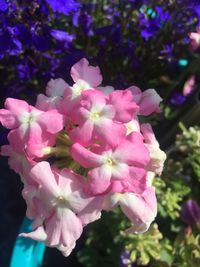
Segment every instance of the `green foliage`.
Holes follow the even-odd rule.
[[[165,217],[169,217],[173,220],[174,220],[179,217],[179,212],[181,208],[181,203],[183,200],[184,196],[188,195],[189,191],[190,193],[190,188],[186,183],[183,178],[182,171],[182,166],[180,162],[170,159],[166,161],[165,165],[165,169],[163,173],[162,178],[157,177],[153,182],[155,187],[156,187],[156,191],[158,200],[158,208],[160,215],[161,216],[165,218]]]
[[[143,234],[131,234],[127,235],[123,232],[121,232],[122,239],[124,240],[125,244],[125,250],[127,250],[131,252],[130,258],[131,262],[137,262],[138,264],[142,264],[144,265],[149,263],[151,259],[160,259],[162,249],[171,250],[171,246],[170,245],[166,243],[163,249],[160,241],[163,237],[161,233],[158,229],[158,228],[157,224],[153,224],[148,231]]]
[[[187,130],[180,122],[180,128],[181,126],[183,132],[182,134],[177,136],[176,145],[182,153],[182,155],[186,157],[184,163],[184,167],[187,168],[191,169],[193,177],[194,177],[200,182],[200,133],[200,127],[198,126],[191,127]]]
[[[199,267],[200,265],[200,235],[198,234],[195,235],[189,227],[187,230],[186,228],[186,232],[183,236],[182,234],[178,236],[175,242],[175,248],[174,252],[175,262],[175,266],[186,267]]]

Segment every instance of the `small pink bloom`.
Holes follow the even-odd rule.
[[[191,94],[192,93],[194,89],[196,84],[195,79],[195,75],[191,75],[187,80],[184,85],[183,90],[183,96],[187,96]]]
[[[146,147],[147,147],[150,153],[150,162],[148,168],[148,170],[154,172],[159,175],[161,174],[163,169],[164,163],[166,159],[166,154],[160,149],[158,141],[157,141],[150,124],[142,124],[141,127],[141,131],[144,137]]]
[[[162,100],[162,99],[157,93],[154,89],[148,89],[143,92],[137,87],[136,86],[132,86],[127,89],[132,92],[133,96],[133,99],[139,107],[139,114],[142,115],[147,116],[154,112],[160,112],[160,110],[159,105]]]
[[[46,111],[53,109],[57,109],[58,111],[62,113],[62,105],[63,97],[65,93],[69,88],[69,86],[63,79],[59,78],[60,79],[52,79],[48,82],[46,90],[46,96],[43,94],[39,94],[37,98],[36,107],[37,108],[41,110]]]
[[[8,138],[12,146],[18,149],[23,148],[29,149],[29,144],[40,144],[44,143],[51,146],[55,138],[57,133],[63,129],[64,125],[63,116],[55,110],[48,111],[44,112],[37,109],[32,106],[28,105],[25,101],[9,98],[7,98],[5,102],[5,109],[0,109],[0,120],[3,126],[11,130],[9,134],[8,133]]]
[[[72,66],[71,71],[71,76],[74,82],[77,82],[78,80],[82,80],[88,83],[89,87],[88,89],[91,88],[95,88],[101,84],[102,80],[102,76],[100,70],[98,66],[96,67],[89,65],[89,63],[87,59],[84,58]]]
[[[102,80],[102,75],[101,75],[99,67],[95,67],[90,65],[87,59],[84,58],[72,66],[71,71],[71,76],[74,82],[73,86],[69,87],[65,94],[65,100],[63,103],[63,107],[67,115],[73,118],[73,112],[76,108],[79,103],[80,97],[83,91],[96,88],[101,84]]]
[[[1,147],[1,155],[9,157],[8,162],[9,165],[11,169],[15,171],[16,173],[21,174],[26,170],[30,168],[30,163],[27,158],[25,154],[21,151],[15,150],[9,145],[5,145]]]
[[[189,33],[189,37],[191,42],[190,43],[190,49],[193,51],[197,49],[200,45],[200,27],[197,27],[197,28],[196,32],[193,32]]]
[[[101,92],[97,90],[88,90],[83,92],[81,96],[80,106],[77,112],[77,123],[79,126],[75,128],[69,133],[71,138],[74,142],[78,142],[86,146],[90,145],[95,139],[99,140],[101,142],[110,144],[112,146],[119,144],[126,134],[126,130],[124,125],[118,122],[114,121],[115,113],[115,109],[113,105],[107,104],[107,97]],[[115,138],[113,138],[113,133],[115,133]]]
[[[39,232],[43,241],[45,236],[45,243],[49,246],[55,246],[66,252],[68,250],[74,247],[76,241],[80,236],[82,232],[83,226],[95,220],[99,219],[103,199],[100,197],[96,198],[87,196],[85,192],[83,192],[82,185],[83,178],[75,174],[71,170],[64,169],[61,171],[52,171],[48,162],[40,162],[31,169],[30,174],[32,178],[38,186],[39,188],[27,186],[30,190],[28,195],[25,190],[23,195],[27,201],[27,205],[32,207],[31,215],[36,217],[37,223],[33,222],[36,228],[41,227],[43,223],[45,226],[45,234],[40,231],[42,229],[34,229]],[[39,214],[34,214],[37,210]],[[43,218],[40,214],[44,214]],[[33,205],[38,202],[38,205]],[[32,232],[31,235],[35,235]],[[25,234],[24,236],[30,236]]]
[[[133,100],[133,96],[130,90],[116,90],[109,95],[109,99],[108,103],[114,106],[115,110],[115,115],[114,120],[125,123],[129,122],[132,119],[139,107],[137,105]]]
[[[121,208],[124,214],[130,219],[133,224],[133,226],[126,231],[129,233],[142,233],[148,230],[149,227],[151,223],[154,219],[157,213],[157,203],[155,193],[155,191],[153,187],[148,187],[142,194],[126,193],[121,194],[119,193],[115,193],[108,195],[104,202],[104,209],[107,210],[111,210],[117,206],[119,205]]]
[[[73,145],[71,151],[72,157],[84,167],[89,168],[93,167],[93,169],[88,172],[89,180],[89,185],[91,190],[93,194],[98,194],[105,193],[109,188],[112,184],[112,182],[117,180],[121,181],[121,185],[113,185],[113,189],[117,188],[116,190],[124,191],[124,187],[130,191],[138,183],[134,183],[134,176],[140,176],[136,179],[142,179],[145,174],[145,170],[137,173],[135,167],[141,168],[145,168],[149,161],[149,154],[143,143],[143,139],[139,133],[135,132],[131,134],[132,138],[129,136],[129,140],[125,140],[120,143],[116,148],[107,150],[100,153],[102,154],[96,154],[77,143]]]

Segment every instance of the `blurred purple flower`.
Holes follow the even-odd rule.
[[[7,53],[10,55],[19,55],[22,51],[22,45],[20,41],[19,41],[17,36],[15,33],[14,28],[9,27],[6,29],[0,30],[0,58],[5,57],[3,56]]]
[[[3,12],[7,10],[8,6],[5,0],[0,0],[0,11],[4,11]]]
[[[50,6],[54,12],[63,13],[65,15],[69,15],[69,13],[74,12],[76,12],[79,7],[80,7],[80,3],[76,2],[78,1],[70,0],[46,0],[47,2]]]
[[[127,267],[128,265],[128,263],[129,265],[131,261],[130,260],[130,252],[126,250],[124,251],[120,254],[120,267]]]
[[[27,63],[23,63],[25,64],[18,64],[16,68],[20,79],[30,79],[30,69]]]
[[[155,11],[147,6],[145,5],[144,4],[140,10],[139,17],[139,22],[142,30],[141,31],[141,35],[145,40],[149,40],[150,37],[154,36],[159,29],[162,28],[165,23],[170,20],[170,16],[169,12],[164,10],[161,6],[157,6],[155,7]]]
[[[191,199],[184,202],[184,204],[182,206],[181,213],[181,217],[184,222],[188,225],[192,226],[195,225],[199,225],[200,223],[200,208],[196,201]]]
[[[53,29],[51,30],[50,31],[50,35],[55,39],[58,41],[63,42],[65,47],[68,47],[68,44],[72,42],[74,40],[75,36],[70,34],[67,32],[60,30]]]
[[[181,105],[186,101],[186,97],[182,95],[182,94],[178,92],[174,92],[171,97],[170,99],[170,103],[174,105]]]

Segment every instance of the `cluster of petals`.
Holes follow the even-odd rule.
[[[5,100],[5,108],[0,110],[0,121],[3,126],[10,130],[8,134],[8,145],[1,146],[1,155],[8,157],[9,167],[19,174],[24,185],[22,193],[27,205],[27,216],[33,220],[33,230],[29,233],[22,233],[21,237],[28,237],[43,242],[48,246],[58,248],[66,257],[70,254],[86,225],[100,218],[102,211],[111,211],[118,206],[131,222],[131,226],[126,232],[140,233],[146,231],[157,214],[157,203],[152,180],[154,176],[161,174],[166,156],[159,146],[150,124],[140,124],[140,118],[160,111],[159,106],[161,99],[154,89],[149,89],[143,92],[137,86],[132,86],[124,90],[116,90],[111,86],[101,86],[102,76],[99,67],[90,66],[88,60],[84,58],[72,66],[71,73],[73,84],[68,84],[62,79],[52,79],[48,82],[45,95],[39,93],[35,107],[30,105],[26,101],[9,98]]]

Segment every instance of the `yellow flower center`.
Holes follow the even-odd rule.
[[[67,204],[67,201],[65,197],[61,195],[60,195],[56,198],[57,200],[57,204],[62,204],[60,205]]]
[[[109,166],[113,166],[117,163],[111,158],[107,158],[106,162]]]

